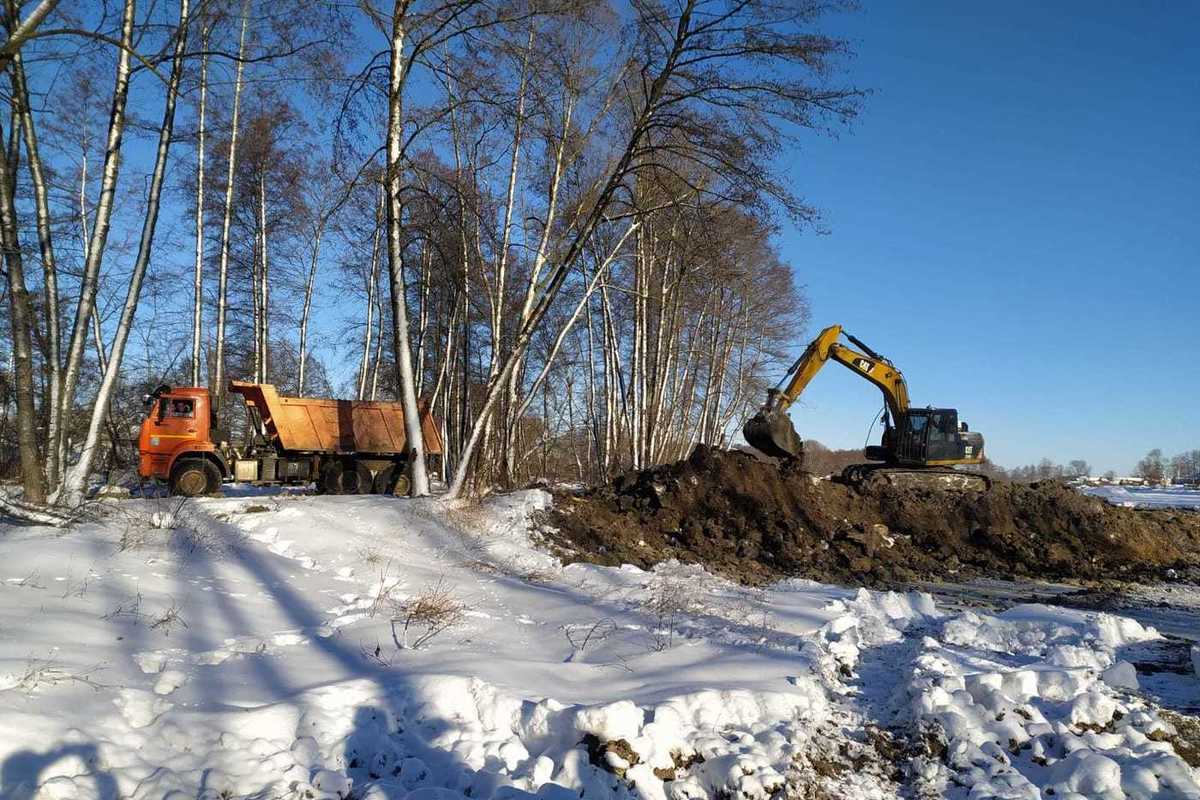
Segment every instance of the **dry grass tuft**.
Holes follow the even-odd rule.
[[[457,597],[444,579],[440,579],[411,598],[393,601],[391,625],[393,640],[399,649],[418,649],[446,631],[462,623],[465,617],[466,607]]]

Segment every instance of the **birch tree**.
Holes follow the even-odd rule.
[[[38,238],[43,275],[44,299],[48,346],[45,358],[48,363],[46,403],[52,411],[59,407],[62,385],[59,320],[58,270],[54,252],[47,181],[45,177],[29,97],[29,92],[22,58],[19,52],[14,54],[9,70],[11,78],[13,113],[20,130],[26,153],[34,196]],[[56,448],[50,447],[47,452],[46,483],[52,487],[58,484],[59,461]],[[51,412],[48,416],[48,436],[50,443],[58,440],[61,415]],[[11,21],[19,18],[14,0],[6,2],[7,18]],[[27,298],[17,301],[22,308],[22,318],[30,312]],[[24,280],[23,270],[19,270],[18,283]],[[35,488],[31,496],[36,497],[39,493]]]
[[[56,432],[57,439],[49,443],[53,474],[57,473],[66,460],[67,428],[75,402],[75,395],[87,340],[91,332],[89,328],[94,309],[98,282],[110,228],[121,161],[121,150],[125,127],[130,78],[130,55],[133,49],[135,0],[125,0],[122,17],[120,45],[117,49],[116,74],[101,176],[100,192],[95,208],[93,225],[88,243],[74,321],[63,374],[59,405],[51,412],[58,415],[57,424],[51,426]]]
[[[36,424],[32,338],[33,314],[25,278],[15,200],[15,162],[0,153],[0,243],[3,247],[7,270],[9,306],[17,412],[18,438],[22,483],[26,501],[36,504],[44,504],[46,496]],[[4,131],[0,128],[0,141]]]
[[[802,23],[817,19],[822,8],[814,3],[786,9],[769,2],[750,0],[732,6],[716,0],[686,0],[675,14],[652,2],[635,2],[633,69],[623,67],[616,86],[622,98],[621,143],[593,184],[592,199],[576,213],[568,237],[559,245],[557,261],[538,285],[495,380],[490,381],[448,494],[453,497],[463,492],[472,459],[489,418],[569,276],[593,231],[606,218],[617,212],[633,178],[659,167],[662,152],[699,166],[717,177],[710,182],[726,194],[738,193],[748,199],[767,196],[785,204],[796,219],[810,212],[769,176],[761,164],[778,146],[781,124],[815,127],[831,117],[844,118],[853,112],[854,91],[824,85],[830,60],[842,52],[841,43],[806,30]]]
[[[93,406],[89,424],[78,462],[69,471],[65,481],[62,502],[70,507],[82,502],[87,477],[90,473],[102,429],[120,372],[124,353],[139,302],[142,286],[151,255],[160,206],[160,200],[174,125],[177,96],[182,73],[189,20],[189,0],[180,0],[178,27],[176,31],[171,71],[166,90],[165,106],[157,144],[155,161],[148,191],[146,212],[137,254],[124,305],[98,393]]]
[[[193,287],[191,356],[190,384],[194,386],[200,386],[200,365],[201,357],[203,293],[205,203],[205,161],[208,57],[207,52],[212,28],[206,24],[202,29],[200,39],[201,50],[206,52],[201,56],[199,71],[199,94],[197,116],[197,135],[196,156],[197,160],[196,181],[195,222],[196,233]]]
[[[305,281],[299,328],[297,387],[298,395],[305,396],[305,373],[309,355],[308,331],[314,291],[320,262],[322,245],[326,230],[333,218],[350,198],[353,186],[333,187],[325,178],[329,166],[322,162],[309,171],[318,175],[311,180],[313,188],[309,195],[308,205],[311,213],[315,216],[311,223],[311,256]]]
[[[670,7],[646,0],[613,9],[603,2],[486,3],[481,0],[368,0],[347,11],[329,7],[329,29],[304,6],[254,14],[249,0],[234,3],[227,21],[211,5],[192,9],[198,34],[180,57],[197,68],[196,147],[184,197],[163,192],[157,156],[144,184],[119,163],[127,103],[141,117],[173,77],[180,34],[168,8],[135,9],[123,1],[119,33],[97,31],[85,67],[117,72],[110,108],[68,102],[58,82],[88,96],[83,75],[56,64],[56,39],[33,36],[9,59],[10,117],[0,205],[12,366],[0,365],[0,390],[19,407],[15,426],[0,425],[5,445],[28,442],[51,485],[62,482],[69,435],[87,411],[86,454],[61,496],[75,501],[106,440],[126,440],[141,390],[152,381],[200,383],[202,358],[217,401],[231,374],[278,380],[282,390],[313,395],[335,383],[349,396],[399,401],[406,411],[413,489],[425,492],[419,411],[427,406],[442,429],[451,495],[546,476],[597,478],[683,456],[696,443],[726,444],[788,347],[779,330],[803,323],[802,297],[769,242],[776,219],[811,220],[814,212],[773,173],[780,146],[806,130],[831,128],[854,112],[855,92],[832,84],[841,44],[818,33],[821,4],[684,0]],[[139,205],[195,220],[195,243],[172,240],[185,264],[155,255],[153,222]],[[306,45],[298,31],[332,31],[340,25],[345,54],[278,56]],[[336,81],[347,109],[331,130],[300,110],[327,104]],[[338,191],[316,178],[324,168],[315,154],[332,144]],[[378,52],[364,52],[359,14],[380,34]],[[78,136],[106,139],[101,169],[93,147],[79,159]],[[343,342],[322,335],[328,311],[345,321]],[[130,283],[108,266],[129,246]],[[90,405],[93,361],[100,367],[101,403]],[[5,0],[10,31],[18,26],[15,0]],[[228,82],[211,72],[221,62],[232,62]],[[150,42],[166,42],[156,56],[136,52]],[[341,367],[325,371],[327,354],[343,356]],[[76,313],[54,331],[68,301]]]
[[[40,0],[28,16],[17,24],[10,26],[8,37],[0,47],[0,69],[7,67],[10,61],[14,59],[23,45],[35,35],[38,28],[58,5],[61,0]]]
[[[402,223],[403,215],[402,194],[403,190],[404,122],[403,105],[405,86],[411,63],[405,57],[406,17],[407,1],[397,0],[393,7],[390,45],[385,184],[388,196],[385,204],[388,281],[393,319],[392,335],[400,397],[404,412],[412,497],[430,494],[424,454],[424,442],[417,401],[409,335],[404,264]]]
[[[243,85],[245,47],[248,20],[246,0],[244,0],[241,11],[239,40],[230,129],[229,149],[219,253],[218,286],[216,317],[214,368],[211,390],[217,401],[224,396],[226,328],[230,240],[230,229],[233,211],[240,109]]]

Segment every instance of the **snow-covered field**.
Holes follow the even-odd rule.
[[[538,548],[530,515],[550,498],[531,490],[461,507],[379,497],[288,496],[108,502],[102,519],[65,529],[0,525],[0,798],[374,798],[515,800],[532,793],[545,800],[761,800],[769,797],[1200,798],[1200,772],[1180,758],[1188,732],[1153,702],[1200,696],[1200,651],[1194,669],[1147,677],[1133,667],[1151,650],[1181,646],[1130,618],[1025,604],[1000,614],[941,610],[927,594],[878,594],[792,580],[760,591],[736,586],[692,566],[665,565],[652,572],[561,564]]]
[[[1180,487],[1157,488],[1108,486],[1090,486],[1081,488],[1084,493],[1100,497],[1114,505],[1135,508],[1187,508],[1200,510],[1200,489],[1192,489]]]

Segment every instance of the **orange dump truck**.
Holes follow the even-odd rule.
[[[280,396],[273,385],[231,381],[229,390],[244,397],[251,424],[252,443],[233,447],[216,433],[216,416],[209,391],[203,387],[160,387],[144,399],[148,410],[139,435],[139,475],[167,481],[173,495],[196,496],[216,493],[223,482],[233,481],[260,484],[295,484],[315,481],[322,492],[333,493],[408,493],[407,467],[409,454],[402,406],[398,403]],[[427,408],[421,407],[421,418],[425,453],[441,458],[442,442],[438,427]]]

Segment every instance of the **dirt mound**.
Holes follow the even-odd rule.
[[[768,463],[749,454],[698,447],[688,460],[618,477],[611,485],[576,495],[560,495],[547,520],[551,538],[568,559],[646,567],[669,558],[701,563],[716,572],[750,584],[794,576],[837,582],[883,586],[918,580],[987,577],[1032,577],[1048,579],[1131,579],[1165,575],[1170,568],[1185,574],[1200,574],[1200,514],[1182,511],[1145,511],[1114,507],[1053,481],[1028,485],[999,483],[985,493],[880,486],[860,489]]]

